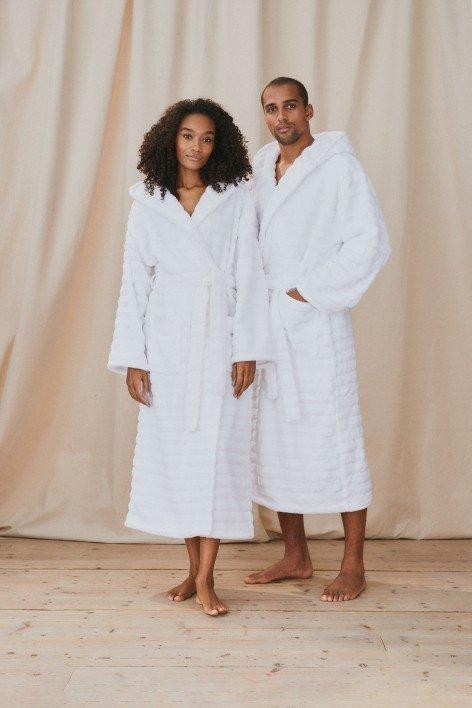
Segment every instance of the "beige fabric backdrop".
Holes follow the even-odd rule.
[[[470,221],[471,9],[467,0],[331,0],[327,1],[231,0],[5,0],[0,4],[3,135],[1,281],[2,369],[0,525],[6,535],[106,541],[155,541],[160,539],[124,528],[137,412],[122,379],[105,370],[120,279],[124,229],[130,202],[126,188],[141,177],[135,168],[140,138],[170,101],[204,94],[219,101],[230,111],[250,141],[251,153],[269,139],[258,104],[260,88],[279,74],[294,75],[306,84],[316,111],[312,130],[346,130],[377,190],[391,234],[394,256],[354,312],[362,405],[368,454],[374,481],[374,501],[367,516],[369,537],[459,537],[472,535],[471,446],[471,240],[465,228]],[[308,532],[338,538],[342,527],[338,515],[307,517]],[[259,541],[277,527],[273,513],[257,512]]]

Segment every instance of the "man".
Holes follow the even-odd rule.
[[[275,140],[264,146],[254,157],[252,187],[258,206],[260,221],[260,239],[271,298],[271,319],[278,362],[263,369],[259,397],[253,501],[277,511],[285,544],[285,555],[278,563],[245,579],[248,584],[265,583],[286,578],[310,578],[314,572],[306,541],[302,514],[341,512],[345,535],[345,547],[340,573],[323,591],[322,601],[354,600],[366,587],[363,552],[367,508],[372,498],[370,473],[365,455],[357,386],[356,360],[350,312],[387,261],[391,252],[387,231],[371,183],[363,171],[345,134],[337,131],[311,134],[309,122],[314,113],[305,88],[298,80],[280,76],[265,87],[261,99],[266,123]]]

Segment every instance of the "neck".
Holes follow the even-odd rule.
[[[302,135],[297,141],[292,144],[288,145],[284,145],[280,144],[280,155],[283,162],[288,164],[293,163],[295,159],[299,156],[304,149],[313,143],[314,138],[309,132]]]
[[[182,185],[186,187],[191,187],[197,185],[202,185],[202,181],[201,176],[199,170],[192,170],[185,167],[179,164],[178,170],[178,174],[177,178],[178,184]]]

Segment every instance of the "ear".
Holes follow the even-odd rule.
[[[311,120],[313,118],[314,114],[314,110],[312,104],[308,104],[305,109],[305,113],[307,120]]]

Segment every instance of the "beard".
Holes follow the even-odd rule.
[[[294,128],[292,132],[286,135],[282,136],[275,132],[274,136],[278,143],[282,145],[290,145],[296,142],[300,138],[302,133],[295,128]]]

